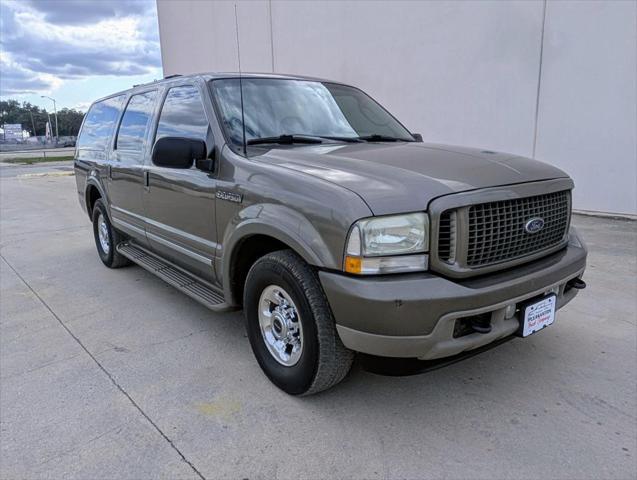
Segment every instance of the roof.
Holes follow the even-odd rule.
[[[112,93],[104,97],[95,100],[94,103],[113,97],[128,93],[133,90],[138,89],[152,85],[161,85],[167,83],[181,81],[190,78],[201,78],[206,81],[218,79],[239,78],[255,78],[278,79],[300,80],[336,83],[342,83],[320,78],[307,76],[271,73],[245,72],[205,72],[185,75],[175,74],[166,76],[165,78],[142,84],[133,85],[131,88]]]
[[[281,79],[302,80],[338,83],[327,79],[308,76],[286,74],[270,73],[248,72],[218,72],[216,73],[205,73],[194,75],[192,76],[200,76],[209,80],[223,78],[237,78],[241,77],[246,78],[262,78]]]

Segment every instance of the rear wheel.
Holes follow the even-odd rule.
[[[287,393],[295,395],[308,395],[327,389],[340,382],[347,374],[351,366],[354,354],[345,348],[337,334],[332,313],[314,270],[292,251],[284,250],[266,255],[255,262],[248,274],[244,291],[244,312],[246,317],[248,336],[255,356],[262,369],[272,382]]]
[[[93,229],[97,250],[101,260],[108,268],[117,268],[131,264],[129,260],[117,252],[116,246],[125,239],[118,231],[113,228],[108,217],[105,206],[102,200],[98,199],[94,204],[92,216],[93,224]]]

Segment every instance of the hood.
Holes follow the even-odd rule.
[[[568,176],[559,169],[538,161],[508,154],[461,147],[411,142],[394,144],[386,143],[326,144],[275,148],[255,158],[259,160],[302,172],[339,185],[356,193],[367,203],[374,215],[421,210],[426,209],[430,201],[443,195],[483,188],[558,178]]]

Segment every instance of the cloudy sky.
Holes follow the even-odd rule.
[[[3,0],[0,6],[1,26],[0,45],[0,98],[24,100],[51,109],[51,102],[40,97],[46,94],[56,99],[58,108],[68,107],[85,109],[92,100],[121,89],[162,77],[157,17],[155,0]]]

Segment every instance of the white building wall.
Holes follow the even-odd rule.
[[[548,2],[545,32],[536,157],[559,166],[573,175],[576,183],[574,194],[574,207],[590,210],[608,212],[637,213],[637,51],[637,2],[556,2]]]
[[[513,2],[491,1],[469,2],[330,1],[322,2],[276,1],[216,2],[193,0],[158,0],[158,7],[164,74],[239,70],[235,22],[236,3],[242,70],[310,75],[342,81],[361,87],[399,117],[412,131],[422,133],[426,141],[482,147],[532,156],[563,168],[576,179],[575,208],[595,211],[637,214],[637,3],[630,1],[571,2],[561,1]]]

